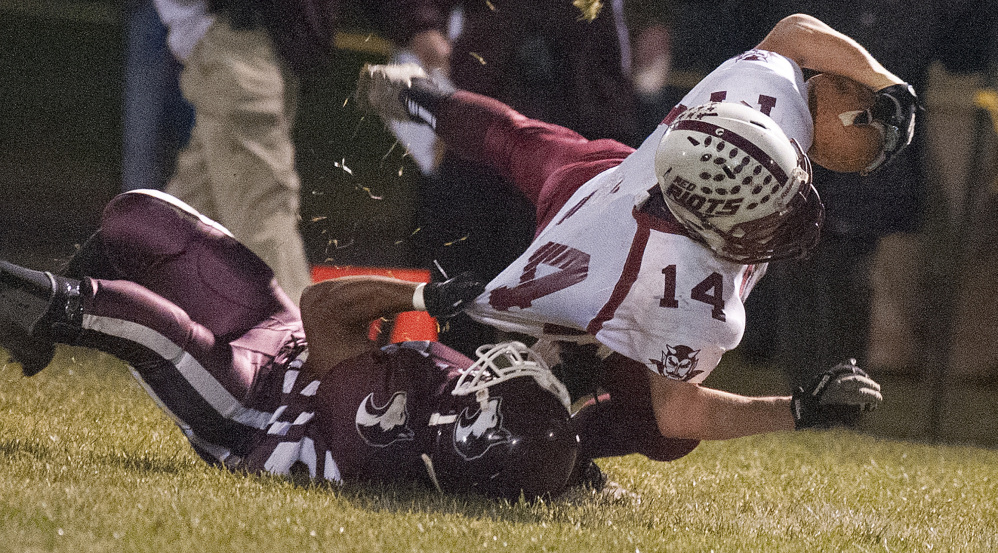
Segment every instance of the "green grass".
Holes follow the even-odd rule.
[[[297,486],[277,478],[245,476],[208,468],[189,449],[181,435],[137,385],[120,362],[98,353],[63,347],[52,367],[30,380],[21,377],[18,365],[0,363],[0,551],[421,551],[505,550],[510,551],[987,551],[998,550],[998,452],[974,447],[936,446],[875,438],[847,431],[790,433],[704,444],[681,461],[662,465],[637,456],[602,461],[605,472],[641,499],[578,495],[573,500],[515,504],[441,495],[418,488]]]

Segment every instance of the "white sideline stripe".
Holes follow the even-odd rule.
[[[275,447],[270,456],[264,463],[264,469],[269,472],[282,475],[287,474],[290,468],[299,458],[301,446],[301,442],[282,442]]]
[[[290,394],[296,381],[297,377],[299,374],[299,370],[289,370],[285,373],[282,390],[284,394]]]
[[[305,387],[300,393],[301,395],[306,396],[315,396],[321,381],[315,380]]]
[[[268,424],[272,424],[278,420],[281,415],[286,409],[288,405],[282,405],[277,408],[268,421]]]
[[[293,424],[289,422],[275,422],[268,427],[267,434],[272,435],[285,436]]]
[[[310,477],[314,479],[316,476],[317,470],[317,455],[314,441],[310,438],[306,437],[301,440],[300,460],[307,465],[309,469]]]
[[[164,336],[154,330],[134,322],[108,317],[85,314],[83,322],[83,328],[133,341],[150,349],[165,359],[169,360],[197,392],[204,399],[225,418],[259,429],[266,428],[272,414],[245,407],[214,378],[195,358]]]

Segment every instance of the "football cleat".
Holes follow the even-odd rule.
[[[571,475],[568,480],[567,487],[582,487],[597,492],[601,492],[607,484],[609,478],[594,461],[590,459],[578,459]]]
[[[13,361],[21,365],[23,374],[29,377],[38,373],[50,363],[54,355],[54,345],[58,334],[71,336],[79,330],[82,317],[82,306],[79,281],[56,276],[51,273],[31,270],[0,260],[0,345],[8,351]]]

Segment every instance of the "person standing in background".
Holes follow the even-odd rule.
[[[168,30],[168,48],[183,65],[179,83],[184,96],[194,107],[196,116],[190,140],[178,157],[175,171],[164,190],[221,224],[272,268],[280,285],[296,303],[305,287],[311,283],[309,266],[299,228],[300,180],[295,164],[295,151],[291,133],[296,109],[299,76],[327,62],[331,52],[337,2],[333,0],[308,0],[292,4],[277,4],[263,0],[244,2],[233,0],[154,0],[157,11]]]
[[[122,163],[122,190],[151,189],[163,189],[178,151],[188,141],[194,115],[192,107],[182,97],[178,80],[180,66],[168,50],[166,42],[166,29],[162,23],[151,0],[129,0],[125,5],[126,37],[125,85],[123,112]]]

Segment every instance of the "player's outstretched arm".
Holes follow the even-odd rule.
[[[368,338],[368,327],[373,320],[383,317],[390,317],[406,311],[422,310],[435,317],[447,317],[455,315],[484,290],[484,286],[469,274],[463,274],[444,282],[425,284],[378,276],[352,276],[324,281],[306,288],[300,301],[303,325],[309,345],[309,360],[332,365],[368,350],[372,345]]]
[[[877,90],[905,82],[888,70],[863,47],[853,39],[841,33],[814,17],[803,14],[795,14],[782,19],[755,48],[776,52],[791,59],[803,68],[845,76],[857,81],[873,90]]]
[[[793,60],[801,67],[819,72],[845,76],[866,86],[876,93],[875,105],[872,110],[873,124],[880,130],[884,138],[883,150],[862,173],[869,174],[890,161],[910,144],[914,134],[915,116],[918,105],[917,95],[912,87],[883,66],[864,48],[854,40],[815,18],[804,14],[795,14],[781,20],[756,48],[775,52]]]
[[[653,405],[660,432],[663,436],[673,438],[708,440],[722,440],[769,432],[794,429],[794,424],[790,409],[791,398],[775,396],[767,397],[749,397],[672,379],[662,376],[650,374]]]
[[[729,439],[773,431],[841,426],[855,426],[864,413],[874,410],[881,402],[880,386],[851,361],[838,365],[814,378],[807,386],[800,387],[792,396],[749,397],[666,378],[658,375],[650,375],[653,403],[660,432],[668,437],[708,440]]]

